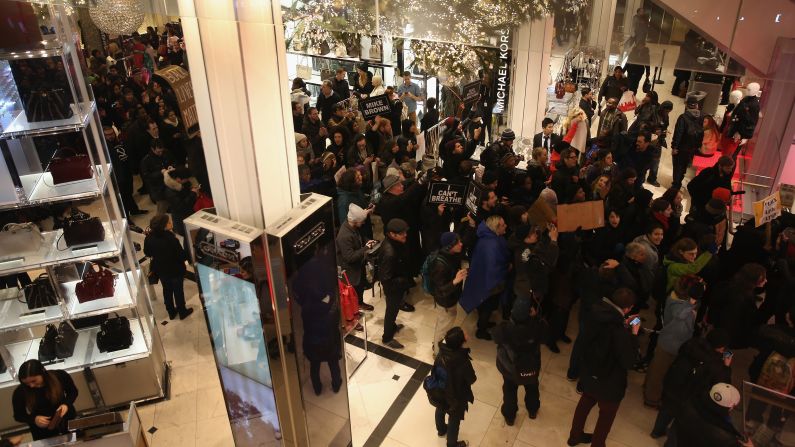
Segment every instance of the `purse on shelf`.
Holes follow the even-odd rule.
[[[46,327],[45,333],[40,341],[38,349],[38,360],[42,362],[49,362],[55,360],[56,356],[55,347],[58,330],[55,325],[49,323]]]
[[[29,310],[31,310],[56,305],[58,304],[58,298],[47,273],[43,273],[34,281],[23,289],[25,301]]]
[[[96,342],[100,352],[113,352],[129,348],[133,342],[133,335],[130,326],[129,320],[125,317],[114,313],[116,317],[111,317],[104,321],[100,326],[100,331],[97,335]]]
[[[54,185],[70,182],[85,180],[93,178],[93,171],[90,159],[87,154],[79,154],[71,149],[61,149],[57,155],[50,161],[48,169],[51,174]]]
[[[14,255],[34,253],[40,250],[42,244],[44,239],[37,225],[31,222],[25,223],[10,223],[5,225],[0,232],[0,257],[6,257]]]
[[[78,335],[75,329],[69,323],[65,321],[60,323],[58,327],[53,324],[48,324],[46,328],[44,337],[41,339],[38,350],[38,359],[42,362],[48,362],[57,359],[66,359],[73,355]]]
[[[562,99],[565,95],[565,87],[563,81],[558,81],[555,85],[555,97],[558,99]]]
[[[567,93],[575,93],[577,89],[577,87],[575,83],[570,80],[566,80],[564,83],[564,92]]]
[[[66,90],[58,88],[54,89],[41,88],[41,89],[32,90],[23,101],[23,105],[28,122],[37,122],[59,120],[70,118],[74,113],[67,98]]]
[[[78,302],[83,303],[95,300],[114,296],[115,288],[116,275],[108,269],[100,266],[97,271],[92,263],[92,268],[86,272],[81,281],[76,284],[75,292]]]
[[[78,212],[64,220],[63,229],[63,237],[66,243],[67,247],[71,247],[100,242],[105,239],[105,231],[101,220],[97,217],[92,217],[86,213]]]

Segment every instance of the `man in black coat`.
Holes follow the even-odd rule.
[[[164,174],[164,196],[169,205],[169,211],[173,220],[174,232],[184,237],[186,233],[183,221],[194,212],[193,207],[196,201],[199,190],[199,186],[192,186],[190,180],[191,175],[189,169],[184,167],[178,167]]]
[[[481,153],[480,158],[480,164],[483,165],[486,171],[496,170],[502,157],[508,153],[514,153],[512,148],[515,137],[515,133],[510,129],[505,129],[502,133],[499,141],[495,142]]]
[[[579,107],[584,111],[588,119],[589,130],[593,121],[593,117],[595,114],[596,103],[594,100],[594,95],[592,90],[587,87],[581,88],[581,99],[579,103]],[[536,147],[535,144],[535,138],[534,141],[534,147]]]
[[[533,140],[533,148],[542,147],[546,149],[547,158],[551,157],[552,151],[557,148],[561,141],[560,135],[554,133],[554,121],[551,119],[546,117],[541,121],[542,131],[534,135]]]
[[[492,332],[492,337],[498,346],[496,363],[498,371],[503,375],[503,403],[500,410],[507,424],[513,427],[518,409],[517,393],[519,385],[523,385],[525,389],[525,406],[531,419],[536,419],[540,407],[539,378],[541,367],[540,345],[545,337],[546,325],[540,317],[533,300],[525,297],[519,297],[513,304],[510,320],[501,322]]]
[[[714,166],[704,169],[689,182],[687,186],[688,191],[691,197],[691,205],[690,212],[692,213],[696,210],[703,210],[711,198],[713,191],[717,188],[724,188],[731,190],[731,181],[735,166],[731,157],[725,155],[720,157],[718,161]]]
[[[593,306],[590,317],[585,322],[582,335],[587,344],[583,349],[580,364],[580,382],[583,392],[575,411],[567,445],[572,446],[590,442],[593,447],[603,447],[613,423],[621,401],[625,394],[627,383],[627,371],[633,367],[638,357],[638,348],[637,335],[640,329],[640,323],[634,315],[627,316],[635,302],[634,292],[626,288],[619,288],[610,299],[604,298]],[[599,415],[594,433],[590,434],[584,432],[585,422],[593,406],[599,404]]]
[[[671,143],[673,170],[673,178],[672,187],[681,188],[682,182],[688,167],[692,161],[695,153],[701,146],[704,134],[703,127],[702,118],[697,99],[693,96],[689,96],[686,101],[686,109],[684,113],[678,117],[675,127],[674,134]]]
[[[741,400],[739,391],[729,383],[718,383],[707,392],[703,392],[683,404],[675,427],[676,447],[750,447],[754,445],[750,440],[746,440],[746,436],[735,428],[731,421],[730,412],[738,406]]]
[[[160,140],[152,140],[151,144],[150,151],[143,159],[140,165],[140,172],[145,187],[153,203],[157,204],[157,213],[162,214],[166,213],[168,209],[168,203],[165,198],[165,194],[164,172],[170,168],[173,168],[173,162]]]
[[[334,92],[331,80],[324,80],[321,86],[321,93],[317,96],[316,108],[320,111],[322,120],[325,125],[332,116],[333,115],[332,108],[338,102],[342,101],[342,99],[338,94]]]
[[[621,66],[616,66],[614,69],[613,75],[606,78],[599,91],[598,100],[599,104],[604,99],[608,100],[611,98],[615,98],[617,102],[621,97],[624,91],[626,91],[628,87],[628,83],[627,78],[623,77],[624,71]]]
[[[439,344],[439,353],[435,359],[434,366],[441,365],[448,374],[445,390],[445,405],[436,408],[435,415],[435,423],[438,437],[447,437],[446,447],[467,447],[467,442],[458,440],[459,429],[465,413],[468,409],[468,404],[474,402],[474,396],[471,386],[477,379],[469,354],[470,349],[463,346],[468,338],[460,327],[454,327],[447,332],[443,343]],[[445,416],[447,416],[447,422],[445,425]]]
[[[106,125],[102,128],[108,146],[114,174],[117,180],[119,187],[119,193],[126,213],[128,217],[137,215],[146,214],[148,211],[139,208],[133,197],[133,191],[132,162],[129,157],[124,143],[120,140],[111,126]]]
[[[342,67],[337,67],[335,77],[331,80],[332,84],[333,91],[343,100],[347,99],[351,96],[351,92],[350,87],[347,80],[347,74],[346,70]]]
[[[546,186],[547,181],[550,179],[550,171],[548,166],[549,154],[547,150],[537,146],[532,150],[531,158],[528,162],[526,171],[528,176],[532,177],[532,190],[531,195],[536,198],[540,196],[541,192]]]
[[[561,154],[561,160],[558,162],[557,169],[553,175],[550,184],[550,188],[554,190],[557,196],[558,203],[563,204],[573,203],[572,202],[581,184],[579,177],[579,168],[577,164],[578,155],[576,149],[570,148],[565,148]]]
[[[360,308],[371,312],[375,307],[364,302],[363,298],[365,286],[365,279],[363,273],[367,253],[377,242],[373,240],[364,242],[360,229],[367,219],[372,208],[365,210],[355,204],[351,203],[347,213],[347,220],[341,224],[336,239],[337,263],[346,272],[348,280],[357,292]]]
[[[651,132],[644,130],[639,132],[636,138],[634,149],[628,151],[620,166],[622,170],[631,167],[635,169],[637,176],[634,186],[636,190],[640,190],[645,181],[648,172],[651,166],[654,153],[653,144],[651,140]]]
[[[444,336],[455,324],[458,312],[458,302],[462,292],[463,282],[467,275],[467,269],[461,267],[463,244],[458,234],[451,232],[444,232],[439,239],[440,247],[428,266],[429,276],[430,290],[437,308],[437,313],[434,332],[433,345],[434,352],[438,352],[438,346]]]
[[[376,206],[375,211],[381,218],[385,226],[394,218],[403,218],[409,226],[407,243],[408,251],[408,267],[412,277],[418,274],[423,261],[420,239],[420,206],[426,192],[425,181],[425,174],[418,181],[412,181],[409,186],[404,188],[404,183],[398,176],[388,175],[382,180],[383,192],[380,202]],[[413,311],[413,307],[406,302],[402,310],[407,311]]]
[[[403,328],[403,324],[396,324],[396,319],[405,295],[408,290],[415,285],[413,278],[409,271],[408,264],[408,254],[406,246],[408,235],[409,226],[403,219],[393,218],[385,226],[386,237],[378,252],[378,278],[384,289],[386,305],[384,320],[384,332],[381,341],[387,346],[394,349],[403,349],[403,345],[394,339],[394,335]]]

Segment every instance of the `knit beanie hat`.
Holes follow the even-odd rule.
[[[720,200],[722,202],[727,205],[731,202],[731,191],[726,188],[720,187],[713,190],[711,198]]]
[[[440,244],[441,248],[446,250],[450,248],[458,242],[459,238],[458,234],[451,232],[446,232],[441,235],[440,240]]]
[[[367,212],[356,204],[350,203],[347,215],[347,220],[359,223],[364,222],[367,218]]]
[[[741,399],[740,393],[735,387],[730,384],[724,383],[720,383],[713,385],[710,391],[710,399],[718,405],[725,408],[733,408],[739,404]]]
[[[509,140],[515,140],[516,137],[514,131],[510,129],[505,129],[502,133],[500,139],[504,141]]]

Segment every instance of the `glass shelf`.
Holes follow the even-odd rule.
[[[55,185],[53,183],[52,174],[48,172],[29,174],[20,176],[21,185],[26,197],[22,197],[20,201],[15,203],[0,204],[0,210],[5,209],[29,207],[57,201],[77,200],[99,196],[104,192],[106,185],[106,178],[103,172],[102,165],[95,165],[95,178]]]
[[[122,219],[116,229],[110,222],[102,222],[105,230],[105,239],[95,244],[65,248],[65,243],[62,239],[63,230],[43,232],[44,240],[40,248],[37,252],[21,255],[0,253],[0,276],[11,274],[68,262],[79,262],[111,257],[119,255],[122,241],[122,235],[126,229],[126,219]]]
[[[118,272],[115,287],[115,291],[114,296],[80,303],[77,299],[75,292],[75,287],[79,281],[71,281],[60,284],[60,289],[61,295],[68,304],[68,312],[71,318],[80,318],[108,313],[108,312],[121,310],[134,307],[136,302],[134,298],[135,290],[130,291],[130,284],[134,284],[132,272],[127,272],[122,274]]]
[[[12,112],[16,114],[2,131],[0,138],[4,139],[60,133],[66,131],[77,131],[86,127],[94,109],[95,105],[93,101],[70,104],[73,114],[70,118],[60,120],[33,122],[28,122],[24,109]]]
[[[43,364],[56,369],[69,370],[79,370],[86,366],[100,366],[106,364],[119,363],[129,361],[136,357],[146,357],[149,353],[146,340],[151,336],[145,324],[140,324],[137,318],[131,318],[129,322],[133,337],[133,343],[129,348],[111,352],[100,352],[95,341],[100,328],[96,326],[77,330],[78,336],[72,356],[65,359],[57,359]],[[25,361],[38,358],[38,350],[41,338],[35,338],[31,340],[5,345],[14,360],[14,366],[18,368]],[[0,375],[0,387],[13,381],[8,371]]]
[[[23,294],[22,289],[12,288],[0,289],[0,322],[0,331],[16,329],[37,326],[57,321],[63,319],[63,314],[60,305],[54,305],[30,310],[25,302],[19,300]]]
[[[374,67],[396,67],[396,63],[383,62],[376,60],[365,59],[349,57],[338,57],[332,54],[323,55],[300,52],[290,50],[285,53],[305,57],[316,58],[355,63],[365,63],[369,66]]]

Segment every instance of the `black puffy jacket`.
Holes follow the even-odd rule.
[[[708,396],[706,392],[704,396],[689,400],[682,405],[681,412],[676,418],[675,431],[677,443],[677,447],[732,447],[740,445],[739,440],[741,435],[728,420],[728,409],[718,406]]]
[[[675,125],[674,134],[671,143],[671,148],[686,152],[693,152],[701,147],[704,133],[703,129],[702,118],[697,118],[686,111],[678,117]]]
[[[464,414],[468,408],[468,403],[474,402],[474,396],[471,386],[477,379],[469,354],[470,350],[467,348],[451,349],[445,342],[439,344],[439,353],[435,362],[442,362],[448,374],[447,384],[445,390],[446,398],[448,405],[448,414],[457,416],[463,418]]]
[[[383,242],[378,252],[378,278],[385,290],[386,294],[399,293],[404,292],[415,285],[409,270],[409,258],[405,244],[397,242],[387,237]]]

